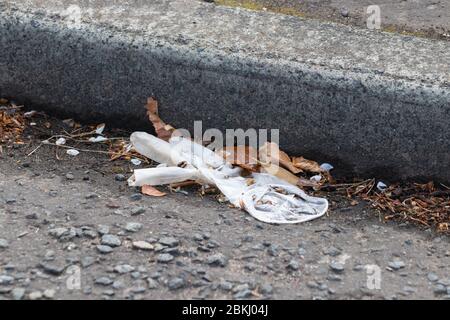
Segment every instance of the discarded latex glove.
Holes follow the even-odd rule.
[[[128,181],[129,186],[158,185],[176,183],[188,180],[193,180],[201,184],[214,185],[222,192],[230,203],[239,208],[244,209],[257,219],[264,222],[281,224],[305,222],[319,217],[325,214],[328,208],[328,200],[321,198],[308,196],[303,190],[272,175],[263,173],[253,173],[245,178],[241,176],[242,169],[233,166],[211,150],[183,137],[173,137],[167,142],[144,132],[136,132],[131,135],[130,140],[135,150],[141,154],[155,161],[167,165],[146,169],[136,169]]]

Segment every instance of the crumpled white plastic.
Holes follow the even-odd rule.
[[[188,180],[193,180],[203,184],[216,186],[234,206],[246,210],[254,217],[263,222],[280,224],[305,222],[319,217],[325,214],[328,208],[328,201],[323,198],[308,196],[303,190],[272,175],[261,173],[253,173],[248,177],[241,177],[242,169],[226,162],[223,158],[207,148],[188,139],[181,137],[173,137],[167,142],[145,132],[134,132],[129,139],[137,152],[151,159],[165,165],[154,168],[142,169],[135,169],[133,174],[128,181],[129,186],[160,185],[182,182]]]

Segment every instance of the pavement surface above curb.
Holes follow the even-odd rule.
[[[166,0],[120,4],[115,1],[34,1],[0,1],[1,12],[0,37],[3,49],[0,53],[0,95],[14,97],[30,105],[84,120],[107,120],[126,127],[143,128],[147,126],[142,107],[148,95],[155,94],[161,104],[161,116],[177,127],[192,128],[194,120],[203,120],[203,128],[280,128],[280,145],[289,152],[335,164],[340,174],[373,175],[394,179],[428,178],[450,182],[450,131],[449,126],[450,104],[450,43],[372,31],[277,14],[222,7],[196,1]]]

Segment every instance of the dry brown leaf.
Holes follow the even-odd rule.
[[[176,129],[162,121],[158,114],[158,104],[157,100],[152,97],[151,97],[149,98],[148,98],[146,107],[147,109],[147,114],[154,127],[156,133],[158,137],[159,138],[168,141],[172,135],[172,134],[175,130]]]
[[[279,147],[276,143],[272,142],[266,142],[263,146],[259,148],[259,158],[261,162],[278,164],[295,174],[302,172],[302,169],[294,166],[290,158],[286,153],[279,149]]]
[[[259,172],[259,167],[257,155],[258,155],[257,151],[253,148],[249,146],[245,146],[241,145],[242,146],[227,146],[216,152],[220,155],[228,162],[234,165],[239,166],[249,171],[254,172]]]
[[[299,177],[295,176],[294,174],[283,168],[271,163],[262,163],[261,166],[262,170],[265,172],[275,176],[291,184],[296,185],[297,185],[299,181]]]
[[[320,173],[324,171],[316,161],[306,159],[302,157],[294,157],[292,162],[294,166],[308,172]]]
[[[166,193],[162,192],[155,188],[149,185],[143,185],[141,189],[142,194],[143,194],[156,197],[161,197],[166,195]]]

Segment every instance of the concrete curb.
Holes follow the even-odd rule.
[[[110,6],[104,1],[78,1],[83,14],[81,20],[77,20],[64,1],[46,1],[45,8],[39,8],[39,0],[32,0],[24,4],[20,1],[0,1],[0,42],[0,95],[15,98],[32,106],[88,121],[106,120],[120,126],[147,129],[148,125],[142,107],[148,95],[155,94],[160,102],[162,117],[177,127],[192,128],[194,120],[203,120],[203,128],[280,128],[280,144],[286,151],[334,164],[338,173],[394,179],[424,178],[450,182],[450,43],[374,32],[269,13],[224,8],[191,0],[157,0],[149,4],[126,7],[118,5]]]

